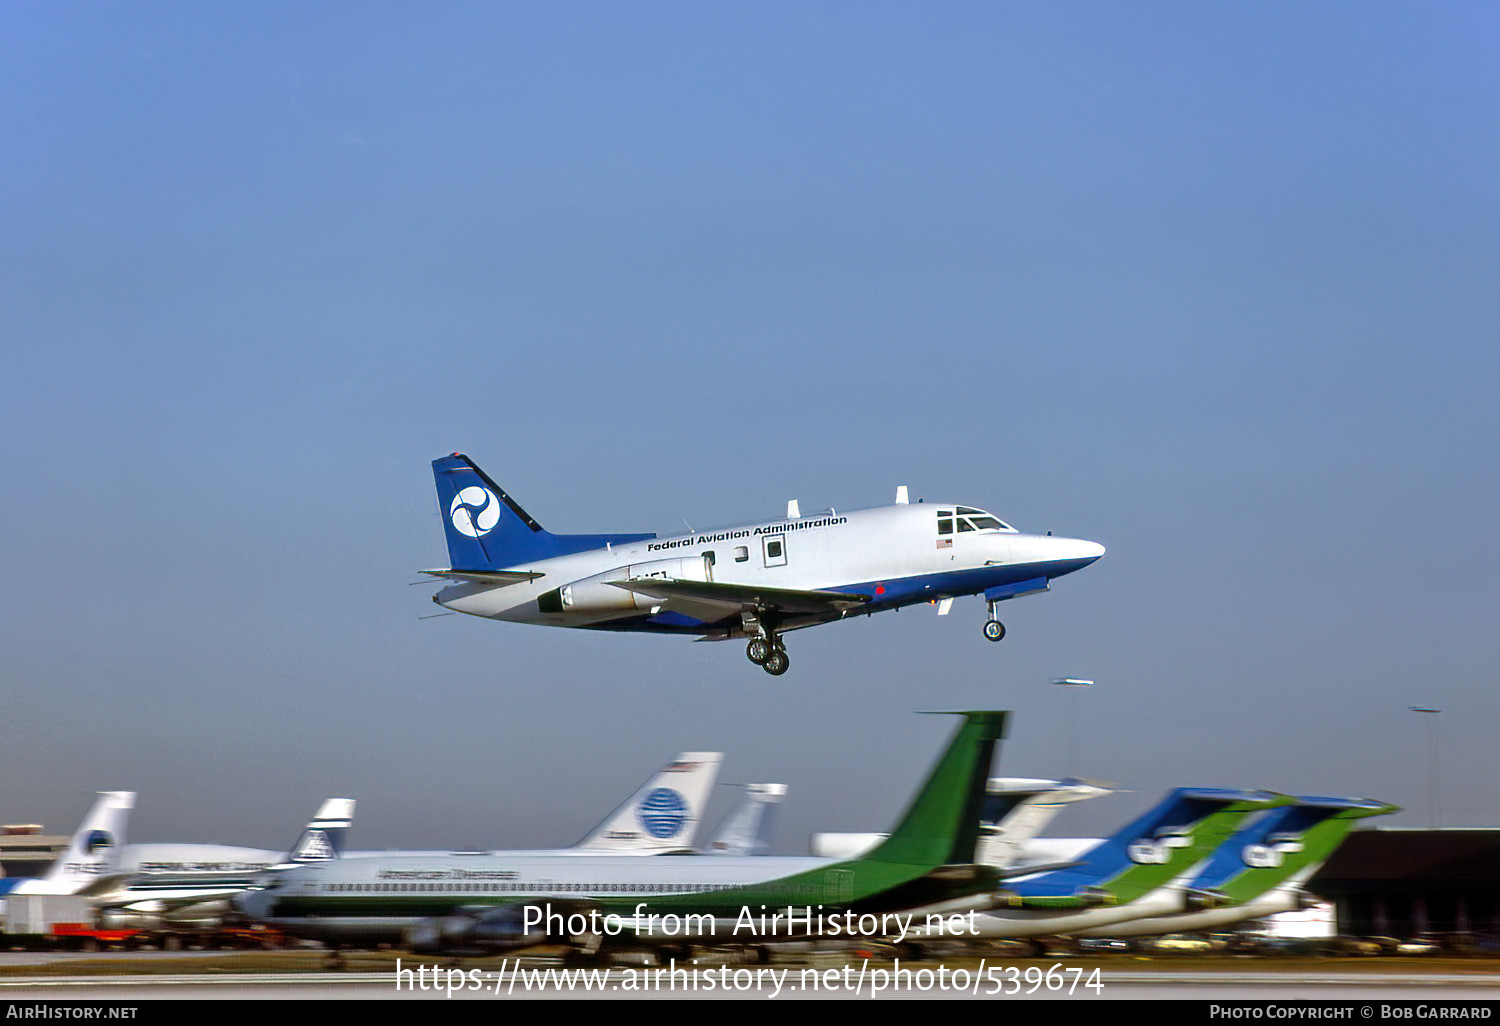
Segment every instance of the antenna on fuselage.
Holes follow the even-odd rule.
[[[908,487],[905,485],[899,485],[896,489],[896,493],[895,504],[909,504],[909,498]]]
[[[788,500],[787,507],[786,519],[796,519],[801,518],[799,502],[797,499]]]

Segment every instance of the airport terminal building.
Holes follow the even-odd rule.
[[[1335,904],[1338,935],[1446,941],[1500,941],[1500,828],[1375,828],[1353,832],[1308,884],[1312,893]]]

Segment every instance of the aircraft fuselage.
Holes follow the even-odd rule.
[[[1047,589],[1048,581],[1093,563],[1105,550],[1093,542],[991,528],[939,535],[939,510],[954,511],[954,505],[920,503],[805,517],[640,541],[519,564],[505,569],[542,574],[536,580],[499,587],[470,581],[441,588],[433,601],[455,611],[497,620],[564,627],[698,634],[718,639],[746,635],[741,616],[718,605],[654,597],[617,586],[616,582],[655,577],[665,580],[711,582],[781,590],[838,592],[867,598],[856,610],[784,611],[778,618],[778,630],[796,629],[858,613],[871,613],[923,602],[994,591],[996,600]]]

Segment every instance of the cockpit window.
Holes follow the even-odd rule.
[[[954,534],[956,528],[958,533],[993,530],[1005,531],[1014,533],[1014,529],[984,511],[966,507],[957,507],[956,510],[937,510],[938,526],[938,535],[943,536]]]

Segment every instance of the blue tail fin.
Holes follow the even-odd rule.
[[[433,469],[452,570],[497,570],[580,551],[654,538],[654,534],[556,535],[549,533],[465,455],[457,453],[433,461]]]
[[[1023,899],[1075,896],[1091,890],[1108,889],[1110,900],[1127,901],[1179,875],[1213,852],[1249,813],[1290,803],[1290,797],[1262,791],[1242,791],[1207,788],[1179,788],[1169,793],[1161,803],[1089,851],[1075,867],[1018,880],[1008,886]]]

